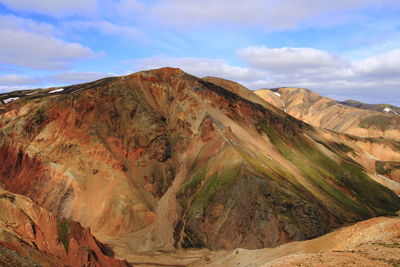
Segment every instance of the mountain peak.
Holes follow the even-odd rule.
[[[161,67],[163,68],[153,69],[147,70],[134,73],[125,76],[127,76],[127,77],[131,76],[140,75],[156,75],[168,77],[171,76],[180,76],[188,73],[184,72],[181,68],[167,67]]]

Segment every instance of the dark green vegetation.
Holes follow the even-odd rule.
[[[240,169],[240,165],[237,165],[224,170],[220,173],[215,172],[211,176],[207,177],[207,179],[205,175],[207,169],[207,165],[203,165],[195,174],[186,186],[180,189],[184,191],[187,190],[191,193],[192,197],[191,199],[184,199],[183,204],[189,205],[189,201],[191,206],[188,206],[188,214],[190,217],[195,216],[200,212],[200,213],[210,204],[215,193],[225,187],[232,183],[239,173]],[[201,183],[204,179],[205,177],[206,179],[204,184],[202,186]]]
[[[342,102],[338,102],[338,103],[349,106],[367,110],[382,112],[385,108],[389,108],[394,111],[400,114],[400,107],[395,106],[387,104],[369,104],[353,100],[346,100]]]
[[[400,162],[381,161],[376,161],[375,165],[376,167],[376,171],[378,174],[385,175],[390,174],[393,170],[398,169],[400,170]]]
[[[229,168],[220,172],[214,172],[212,175],[206,176],[209,169],[207,162],[197,169],[190,179],[186,183],[182,185],[180,190],[177,196],[183,209],[182,221],[178,223],[175,230],[176,234],[175,238],[177,245],[184,248],[195,247],[204,247],[204,242],[198,237],[196,229],[192,230],[191,227],[185,227],[184,222],[193,218],[199,218],[204,216],[205,211],[214,201],[216,193],[224,189],[231,184],[239,174],[241,166],[240,164]],[[183,229],[183,237],[179,232]]]
[[[67,254],[68,254],[69,248],[69,238],[68,236],[71,229],[71,225],[69,221],[64,219],[57,219],[57,235],[58,239],[63,245]]]
[[[354,154],[356,153],[354,149],[344,144],[340,143],[339,143],[333,142],[335,143],[331,143],[331,147],[332,146],[337,150],[339,150],[345,153],[350,153],[350,151],[353,155]]]
[[[360,127],[368,129],[368,128],[373,127],[383,131],[392,128],[400,129],[400,116],[396,117],[392,116],[384,115],[375,114],[377,115],[371,115],[364,118],[360,121],[359,125]]]
[[[349,159],[345,160],[342,159],[334,160],[323,153],[311,144],[311,140],[307,140],[305,136],[301,134],[296,135],[289,139],[279,132],[279,128],[272,126],[268,121],[260,121],[259,126],[263,131],[271,140],[282,155],[289,160],[302,171],[304,176],[308,177],[312,183],[328,196],[351,212],[359,215],[363,218],[394,212],[400,208],[400,202],[393,192],[369,178],[364,172],[361,166]],[[339,146],[338,149],[343,150],[343,147]]]
[[[373,243],[374,245],[378,245],[390,248],[399,248],[400,250],[400,243]]]
[[[14,203],[16,199],[14,195],[7,193],[2,193],[4,194],[0,194],[0,199],[6,199],[12,203]]]

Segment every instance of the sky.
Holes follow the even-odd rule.
[[[353,99],[370,103],[387,103],[400,106],[400,0],[281,0],[118,0],[0,0],[0,93],[21,89],[60,86],[96,80],[103,77],[127,74],[143,70],[168,66],[180,68],[189,73],[199,77],[214,76],[236,81],[251,89],[283,87],[301,87],[338,100]]]

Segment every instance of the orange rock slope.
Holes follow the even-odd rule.
[[[256,90],[255,93],[266,101],[293,116],[315,126],[363,137],[373,137],[378,138],[383,137],[400,140],[400,115],[396,113],[386,112],[383,106],[380,112],[372,110],[357,108],[346,104],[346,105],[329,98],[321,96],[316,93],[306,89],[300,88],[278,88],[273,90],[265,89]]]
[[[128,266],[127,264],[104,255],[103,251],[106,247],[94,238],[88,229],[84,229],[76,222],[57,218],[46,210],[40,207],[29,199],[25,197],[11,193],[0,188],[0,246],[16,251],[22,257],[26,257],[43,266]]]

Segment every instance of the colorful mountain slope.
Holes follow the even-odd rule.
[[[361,109],[382,112],[396,115],[400,115],[400,107],[395,106],[387,104],[370,104],[357,101],[353,100],[345,100],[338,103],[345,105]]]
[[[300,120],[304,121],[318,127],[329,129],[337,132],[341,132],[363,137],[372,137],[377,138],[384,137],[399,140],[400,136],[400,115],[389,112],[384,112],[383,109],[379,112],[364,108],[359,108],[349,104],[344,105],[332,99],[321,96],[316,93],[306,89],[300,88],[278,88],[273,90],[265,89],[256,90],[255,93],[266,101]]]
[[[89,229],[97,239],[114,248],[117,257],[124,258],[126,253],[196,247],[218,249],[271,247],[291,241],[308,239],[319,236],[338,226],[380,215],[391,214],[400,209],[400,198],[392,191],[374,180],[374,174],[351,158],[339,137],[311,126],[275,108],[248,92],[244,95],[206,80],[197,78],[177,69],[164,68],[120,77],[104,79],[91,83],[41,90],[36,93],[25,91],[3,95],[1,99],[18,98],[3,105],[0,117],[0,167],[0,183],[7,191],[27,196],[44,209],[58,217],[77,222]],[[399,150],[395,143],[387,144],[396,156]]]

